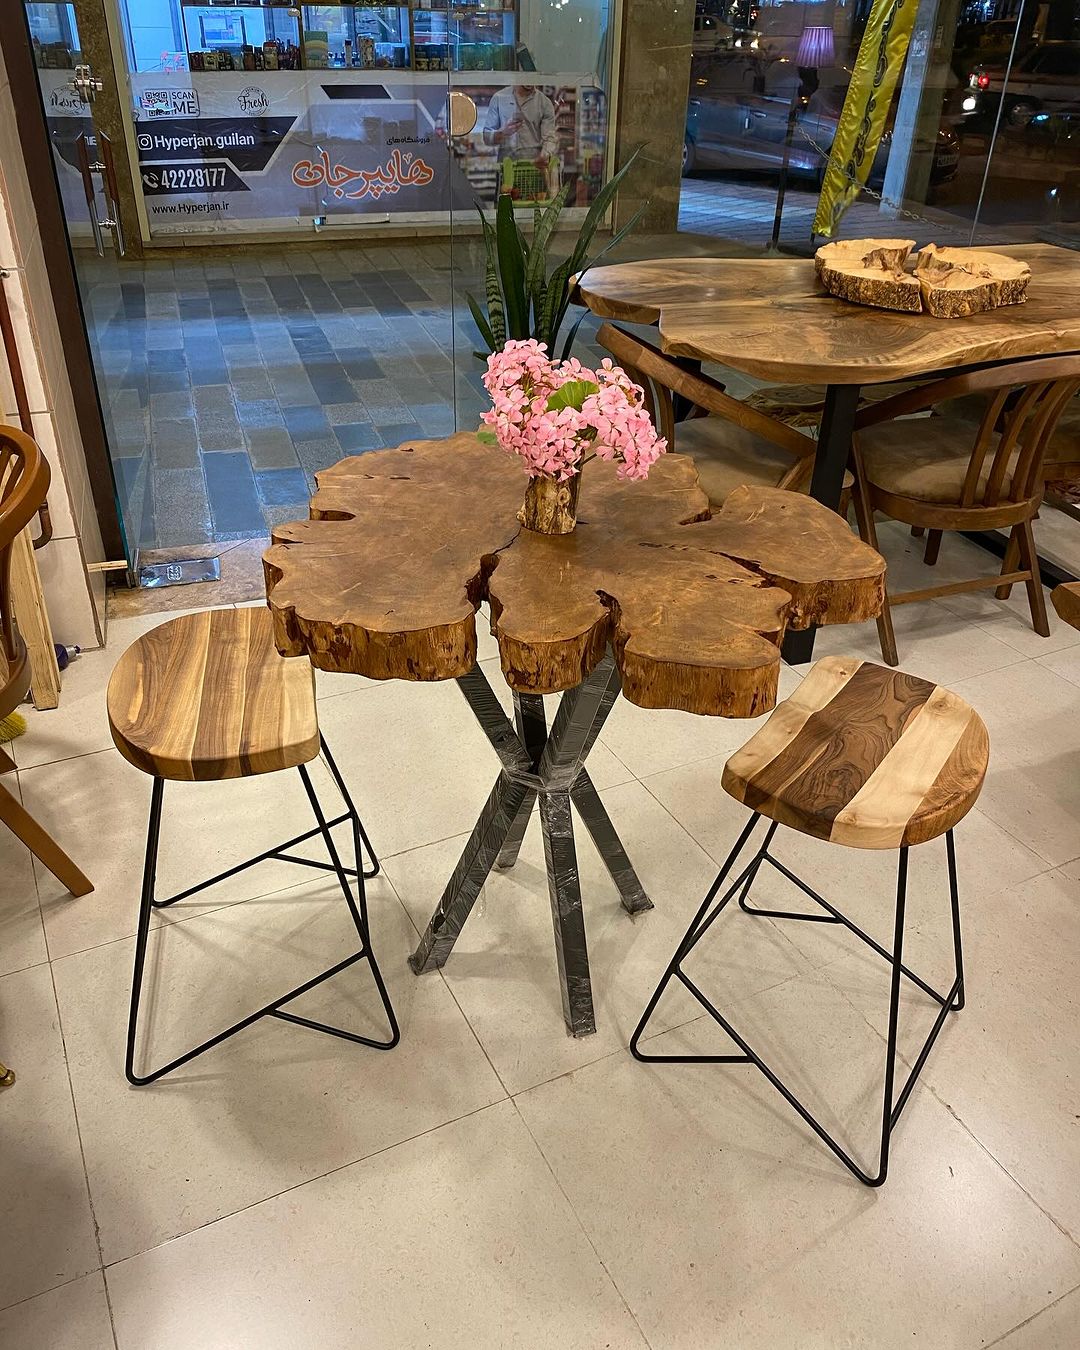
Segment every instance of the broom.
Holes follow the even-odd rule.
[[[17,712],[13,712],[6,717],[0,719],[0,744],[11,741],[27,732],[28,726],[26,719],[23,715]]]

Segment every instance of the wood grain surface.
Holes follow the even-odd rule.
[[[141,637],[121,656],[109,683],[107,702],[112,737],[123,756],[142,771],[167,779],[198,781],[243,777],[293,767],[311,760],[320,752],[312,668],[306,663],[284,661],[274,647],[271,617],[265,609],[244,608],[209,611],[176,617]]]
[[[1075,628],[1080,629],[1080,583],[1068,583],[1058,586],[1051,592],[1051,599],[1055,609],[1063,621]]]
[[[865,620],[881,611],[884,563],[836,514],[795,493],[743,486],[713,513],[687,456],[662,456],[644,483],[619,483],[612,465],[593,460],[583,472],[576,530],[566,536],[545,536],[520,527],[517,518],[527,479],[515,460],[465,433],[443,441],[423,441],[342,461],[319,474],[310,520],[275,527],[264,561],[278,647],[286,655],[308,654],[316,667],[382,679],[439,680],[464,675],[476,661],[475,610],[488,599],[506,680],[518,692],[553,693],[580,684],[612,644],[627,697],[636,704],[727,716],[755,716],[775,703],[781,640],[787,627]]]
[[[960,696],[919,677],[852,658],[830,657],[818,662],[791,697],[777,707],[763,727],[726,764],[722,781],[725,790],[743,804],[804,834],[853,847],[884,850],[926,842],[956,825],[976,802],[987,768],[990,741],[981,718]]]
[[[715,362],[771,382],[874,383],[1001,359],[1080,350],[1080,256],[1075,251],[1044,244],[1005,246],[998,251],[1032,267],[1026,302],[955,322],[924,313],[901,313],[858,308],[820,291],[811,259],[677,259],[627,263],[591,269],[578,279],[574,296],[603,318],[659,324],[661,348],[669,354]]]

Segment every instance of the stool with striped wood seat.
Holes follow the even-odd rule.
[[[957,695],[920,677],[855,659],[831,657],[817,662],[791,698],[779,704],[759,731],[726,764],[721,785],[753,812],[665,971],[634,1032],[629,1048],[644,1062],[751,1063],[759,1069],[848,1168],[867,1186],[880,1186],[886,1180],[891,1133],[947,1016],[965,1005],[957,877],[953,829],[976,802],[986,772],[989,746],[986,728],[976,712]],[[684,972],[683,963],[736,893],[745,913],[774,919],[842,924],[891,964],[891,983],[879,1164],[872,1176],[858,1165]],[[856,848],[899,850],[893,947],[887,950],[774,857],[768,850],[779,824],[825,841]],[[944,834],[950,892],[955,979],[943,995],[902,963],[909,849]],[[741,1053],[721,1055],[664,1055],[643,1053],[638,1042],[671,979],[678,979],[739,1047]],[[900,1093],[893,1095],[901,981],[904,976],[938,1004],[940,1011]],[[749,904],[750,892],[763,863],[773,866],[820,906],[824,913],[765,909]],[[762,816],[771,821],[760,848],[726,889],[721,890]]]
[[[108,684],[108,713],[114,742],[127,761],[153,777],[153,783],[128,1026],[126,1076],[134,1086],[153,1082],[267,1015],[379,1049],[392,1049],[399,1040],[399,1027],[371,946],[364,881],[378,873],[379,865],[341,775],[319,731],[312,667],[306,662],[284,660],[274,648],[271,617],[266,609],[245,608],[202,612],[176,617],[139,638],[121,657]],[[171,905],[270,858],[335,872],[360,942],[359,950],[189,1051],[145,1075],[136,1075],[134,1065],[140,1001],[152,909]],[[165,780],[206,781],[246,777],[295,767],[299,771],[316,823],[312,829],[165,900],[154,897]],[[284,1005],[360,960],[368,962],[390,1029],[389,1040],[377,1040],[284,1011]],[[321,753],[344,803],[345,812],[328,821],[305,766]],[[330,830],[346,821],[350,822],[356,867],[345,868]],[[329,862],[294,855],[291,850],[320,835],[329,857]],[[362,850],[371,858],[371,868],[364,870]]]

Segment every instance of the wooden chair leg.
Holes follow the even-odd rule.
[[[45,830],[4,786],[0,784],[0,822],[8,826],[50,872],[54,874],[74,896],[80,896],[93,892],[94,886]]]
[[[0,743],[0,774],[6,773],[15,770],[16,764],[13,758],[7,752]]]
[[[872,510],[867,498],[861,463],[853,456],[854,481],[852,497],[860,538],[879,552]],[[876,622],[882,656],[886,664],[894,667],[899,664],[887,585],[884,591],[884,603],[882,611]]]
[[[1020,548],[1019,544],[1020,526],[1013,526],[1002,564],[1001,573],[1005,574],[1017,570],[1020,564]],[[1011,594],[1012,586],[1010,584],[999,587],[995,590],[995,597],[1000,600],[1007,600]]]
[[[1032,622],[1035,632],[1044,637],[1051,635],[1031,521],[1027,520],[1017,527],[1019,531],[1019,550],[1023,568],[1031,571],[1031,576],[1025,584],[1027,589]]]
[[[923,560],[925,565],[932,566],[937,563],[942,536],[942,530],[931,529],[927,536]]]
[[[910,530],[912,538],[921,538],[925,532],[925,527],[913,525]]]

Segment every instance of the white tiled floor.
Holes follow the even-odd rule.
[[[30,716],[30,733],[14,745],[18,791],[97,883],[95,894],[74,901],[0,833],[0,1052],[20,1077],[0,1098],[0,1346],[5,1350],[407,1350],[430,1346],[686,1350],[827,1350],[924,1346],[937,1350],[1075,1350],[1080,1344],[1080,1049],[1080,634],[1056,624],[1048,641],[1031,634],[1020,595],[1003,605],[984,595],[910,607],[897,616],[902,665],[953,686],[983,713],[992,734],[992,766],[978,807],[958,830],[969,1004],[945,1029],[895,1137],[890,1181],[877,1193],[858,1186],[751,1069],[641,1065],[625,1049],[638,1014],[739,825],[742,812],[719,789],[724,758],[753,727],[617,705],[589,766],[657,908],[630,920],[587,838],[579,846],[598,1019],[598,1035],[575,1042],[563,1033],[539,830],[530,826],[517,869],[491,879],[447,967],[417,980],[404,965],[494,777],[495,761],[456,689],[319,678],[321,720],[386,866],[369,890],[375,943],[401,1023],[402,1045],[386,1056],[279,1022],[262,1022],[151,1088],[129,1089],[121,1063],[148,783],[111,749],[103,708],[104,683],[119,651],[155,619],[115,621],[106,651],[84,655],[68,672],[61,710]],[[734,912],[695,957],[694,974],[871,1163],[887,994],[880,964],[829,928],[748,920]],[[332,884],[274,863],[163,914],[150,939],[147,1065],[176,1052],[346,952],[350,938]],[[284,773],[240,783],[168,787],[161,886],[216,870],[307,826],[300,784]],[[883,938],[891,926],[892,858],[840,850],[787,834],[778,851]],[[913,854],[909,959],[944,980],[949,958],[942,847],[932,843]],[[378,1033],[370,980],[359,965],[306,997],[305,1012]],[[686,995],[669,994],[656,1011],[657,1046],[715,1047],[718,1033]],[[898,529],[883,538],[897,585],[922,575],[917,546]],[[817,649],[877,656],[873,625],[822,633]],[[910,1059],[926,1026],[926,1001],[906,997],[901,1052]],[[946,540],[941,575],[985,564],[965,543]],[[761,899],[783,899],[776,878],[762,881]]]

